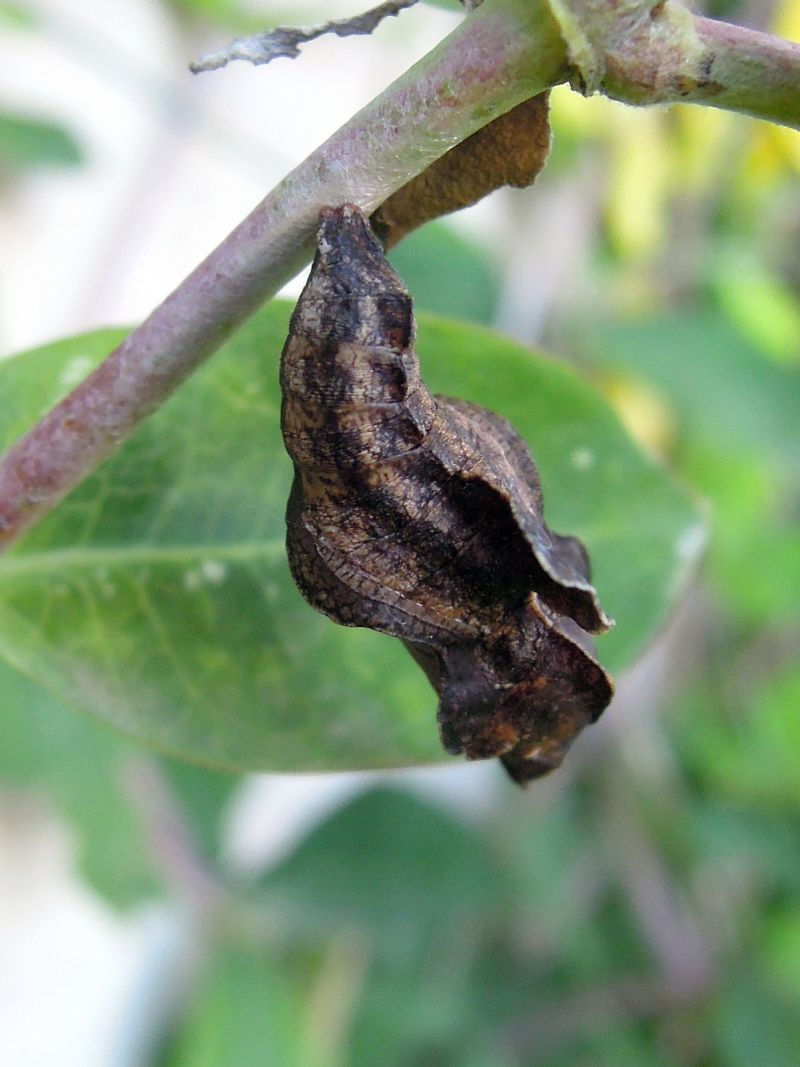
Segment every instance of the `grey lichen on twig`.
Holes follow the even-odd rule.
[[[317,27],[305,28],[280,27],[249,37],[234,38],[225,48],[207,55],[190,65],[190,70],[195,73],[219,69],[234,60],[243,60],[256,65],[266,64],[279,57],[296,58],[300,53],[300,46],[326,34],[333,34],[339,37],[371,34],[384,18],[396,16],[403,10],[415,5],[419,0],[389,0],[357,16],[329,21]]]

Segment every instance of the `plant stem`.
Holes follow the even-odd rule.
[[[0,550],[6,548],[81,482],[218,347],[266,299],[295,274],[309,258],[320,207],[352,202],[369,212],[445,152],[495,117],[566,76],[566,50],[544,0],[486,0],[450,36],[352,119],[284,179],[191,275],[82,383],[0,459]]]
[[[698,35],[706,48],[714,54],[713,78],[724,88],[716,97],[706,96],[704,102],[712,106],[751,115],[800,130],[800,45],[742,27],[699,17],[694,20]]]
[[[559,22],[573,69],[571,83],[588,95],[596,91],[634,106],[678,102],[696,103],[751,115],[800,129],[800,46],[756,31],[692,15],[681,3],[669,0],[550,0],[551,8]]]
[[[499,115],[569,76],[585,91],[599,91],[633,104],[684,100],[738,111],[800,128],[800,47],[759,33],[696,17],[670,0],[485,0],[447,39],[346,124],[292,172],[154,312],[83,383],[0,458],[0,551],[9,546],[93,471],[257,308],[308,261],[320,207],[352,202],[369,212],[454,146]]]

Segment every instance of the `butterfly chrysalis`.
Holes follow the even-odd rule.
[[[439,694],[439,728],[446,751],[476,759],[499,757],[514,780],[523,783],[557,767],[576,734],[601,714],[613,694],[612,681],[593,656],[590,635],[610,627],[590,582],[588,554],[577,538],[558,536],[545,525],[539,476],[526,444],[506,420],[475,404],[431,394],[420,378],[412,301],[359,208],[347,205],[322,211],[315,262],[292,318],[281,364],[282,430],[296,472],[287,510],[287,546],[293,578],[308,602],[340,624],[370,628],[402,639]]]

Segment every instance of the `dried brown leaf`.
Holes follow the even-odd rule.
[[[550,131],[548,117],[549,93],[542,93],[525,101],[492,121],[449,151],[390,197],[376,210],[371,219],[374,228],[387,248],[394,246],[411,231],[428,221],[476,203],[494,190],[503,186],[524,187],[531,185],[546,162],[550,145]]]

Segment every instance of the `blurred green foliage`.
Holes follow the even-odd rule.
[[[29,8],[22,3],[18,3],[13,0],[0,0],[0,24],[5,24],[11,27],[18,28],[30,28],[36,24],[36,16]]]
[[[413,294],[418,294],[415,305],[424,311],[465,321],[491,324],[495,317],[499,283],[498,272],[483,250],[442,222],[434,222],[414,232],[391,252],[389,259]],[[452,276],[453,264],[457,264],[457,276]]]
[[[199,20],[214,23],[241,32],[255,32],[281,25],[297,26],[322,23],[332,17],[345,17],[378,5],[370,3],[354,7],[348,12],[332,15],[329,8],[318,0],[278,0],[262,5],[263,10],[248,0],[165,0],[177,12]],[[425,0],[426,3],[456,11],[461,10],[460,0]]]
[[[636,434],[708,502],[713,529],[704,568],[696,574],[688,605],[654,652],[669,656],[670,671],[646,670],[633,702],[611,710],[612,729],[576,751],[568,768],[525,794],[500,784],[496,803],[471,820],[399,788],[371,787],[323,820],[275,867],[247,878],[232,874],[221,848],[237,779],[160,759],[66,710],[20,676],[3,667],[0,773],[10,787],[37,790],[74,829],[85,873],[119,907],[159,894],[196,907],[191,881],[176,884],[158,841],[167,821],[219,893],[198,930],[199,962],[157,1055],[158,1067],[295,1065],[305,1067],[795,1067],[800,1046],[800,439],[800,135],[700,109],[640,112],[559,95],[554,105],[556,182],[580,166],[590,170],[598,198],[597,247],[586,257],[585,303],[556,311],[549,328],[561,351],[595,379]],[[483,321],[498,307],[501,278],[483,251],[437,225],[412,238],[396,255],[421,305]],[[227,20],[245,5],[181,0],[180,6]],[[774,8],[784,32],[800,24],[800,3],[784,0]],[[708,13],[735,18],[746,8],[736,0],[715,0]]]
[[[82,153],[72,136],[58,124],[45,120],[26,117],[0,110],[0,175],[4,171],[15,171],[47,166],[74,166],[82,162]]]

